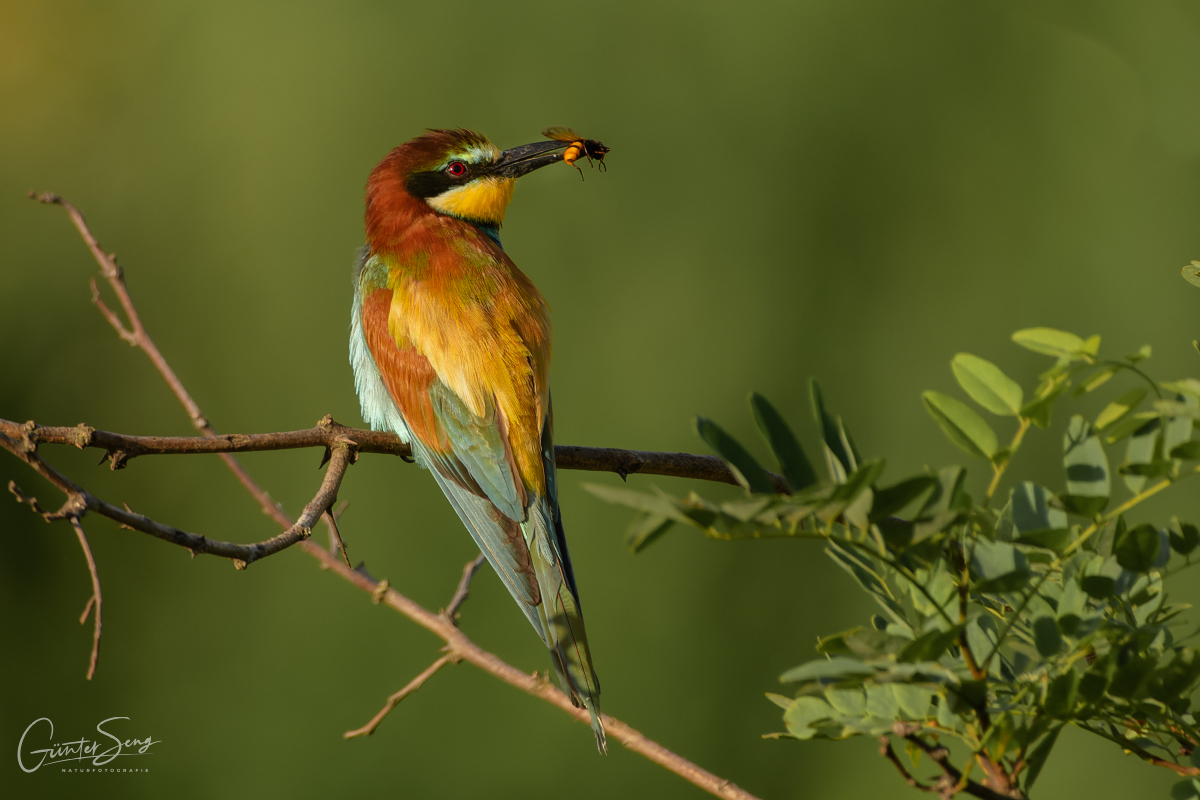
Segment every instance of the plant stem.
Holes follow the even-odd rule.
[[[994,474],[986,492],[984,506],[989,505],[1003,475],[1015,456],[1031,423],[1030,419],[1021,416],[1018,428],[1009,446],[1009,455],[1006,461],[1000,466],[994,466]]]

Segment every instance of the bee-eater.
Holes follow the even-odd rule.
[[[410,444],[417,463],[429,469],[469,532],[548,648],[560,682],[575,704],[587,708],[600,751],[607,751],[598,702],[600,687],[593,668],[558,502],[548,375],[551,355],[549,307],[535,286],[516,266],[501,245],[499,232],[518,177],[560,160],[568,142],[546,141],[500,151],[480,133],[458,129],[431,131],[392,150],[372,171],[365,192],[366,242],[356,268],[349,353],[363,416],[372,428],[393,431]]]

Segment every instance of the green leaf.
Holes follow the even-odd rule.
[[[1169,539],[1172,549],[1184,556],[1189,555],[1200,543],[1200,530],[1196,526],[1186,522],[1181,522],[1176,518],[1172,518],[1169,534]]]
[[[1158,421],[1161,417],[1155,412],[1139,412],[1114,425],[1106,431],[1104,437],[1107,444],[1113,444],[1141,429],[1145,424],[1152,420]]]
[[[963,731],[963,722],[955,713],[952,709],[952,705],[954,694],[948,690],[945,697],[940,698],[937,707],[937,719],[939,726],[949,730]],[[969,713],[969,708],[968,711],[963,713]]]
[[[841,483],[845,475],[853,471],[855,467],[846,443],[843,439],[840,427],[826,409],[820,388],[816,380],[810,380],[810,397],[815,421],[822,438],[827,465],[833,482]]]
[[[1187,460],[1200,460],[1200,441],[1186,441],[1170,449],[1169,456],[1174,459]]]
[[[1044,658],[1050,658],[1058,654],[1062,647],[1063,641],[1056,620],[1047,616],[1037,617],[1033,624],[1035,643],[1038,651]]]
[[[1194,285],[1200,286],[1200,261],[1193,261],[1188,265],[1184,266],[1181,271],[1182,276],[1185,280]]]
[[[1072,669],[1058,676],[1052,680],[1047,688],[1044,706],[1046,713],[1051,716],[1059,718],[1073,716],[1079,685],[1079,674]]]
[[[1187,778],[1172,785],[1170,792],[1170,797],[1174,800],[1197,800],[1200,796],[1200,781],[1194,778]],[[1185,274],[1189,281],[1195,283],[1200,279],[1195,276],[1189,277]],[[1185,271],[1189,268],[1185,267]]]
[[[1143,573],[1149,572],[1158,557],[1161,539],[1156,528],[1148,524],[1141,524],[1126,531],[1114,544],[1114,553],[1120,566],[1132,572]]]
[[[655,514],[672,518],[680,522],[688,522],[687,518],[678,511],[669,498],[661,495],[656,495],[630,489],[597,484],[585,483],[582,487],[595,496],[610,503],[622,505],[650,514]]]
[[[1083,576],[1080,580],[1080,586],[1087,595],[1098,600],[1104,600],[1111,596],[1115,593],[1116,582],[1113,577],[1102,575]]]
[[[933,630],[921,635],[903,648],[897,656],[897,660],[901,662],[912,663],[935,661],[956,641],[963,628],[963,625],[956,625],[947,631]]]
[[[861,626],[850,630],[820,639],[817,646],[818,651],[829,656],[855,656],[861,659],[874,659],[897,653],[911,642],[908,638],[887,633],[885,630],[865,629]]]
[[[1200,400],[1200,379],[1190,378],[1185,378],[1177,381],[1161,382],[1161,386],[1170,391]]]
[[[956,379],[969,396],[983,407],[995,414],[1003,416],[1012,416],[1018,414],[1023,402],[1023,391],[1019,385],[1005,374],[993,363],[971,354],[960,353],[953,358],[951,365]]]
[[[983,680],[966,680],[955,686],[948,687],[947,693],[951,708],[956,713],[963,713],[983,707],[987,700],[987,682]]]
[[[766,698],[777,706],[785,710],[789,709],[793,702],[793,698],[773,693],[768,692],[764,694]]]
[[[1160,699],[1169,704],[1177,699],[1190,697],[1200,676],[1200,659],[1194,649],[1185,647],[1176,652],[1170,664],[1158,671],[1161,682],[1162,695]],[[1200,754],[1194,753],[1191,758],[1194,766],[1200,758]]]
[[[930,714],[930,706],[934,693],[930,690],[922,687],[899,683],[893,683],[887,685],[895,696],[901,711],[905,719],[926,719]]]
[[[1089,423],[1081,416],[1075,414],[1070,421],[1064,437],[1064,464],[1067,474],[1067,488],[1070,495],[1078,497],[1109,498],[1111,483],[1108,461],[1102,444]],[[1097,511],[1104,509],[1102,504]]]
[[[1019,413],[1020,417],[1030,419],[1037,427],[1046,428],[1051,425],[1053,407],[1058,397],[1068,390],[1070,382],[1064,379],[1047,388],[1044,392],[1040,389],[1038,395],[1023,407]]]
[[[872,485],[882,473],[886,465],[884,459],[870,459],[862,463],[858,468],[848,475],[845,482],[836,487],[830,498],[831,503],[852,501],[856,497],[865,489]]]
[[[662,515],[643,513],[633,521],[626,535],[626,545],[630,552],[635,554],[639,552],[662,535],[674,524],[674,520]]]
[[[803,740],[811,739],[818,732],[817,728],[812,727],[813,723],[830,718],[833,713],[832,707],[819,697],[803,696],[792,701],[791,705],[784,713],[783,718],[789,733],[796,738]]]
[[[793,668],[782,674],[779,679],[783,683],[805,682],[825,678],[839,679],[860,676],[874,675],[876,670],[859,660],[845,657],[835,657],[835,658],[815,660]]]
[[[829,539],[826,554],[850,574],[862,587],[876,598],[877,602],[897,621],[906,625],[904,610],[896,600],[884,580],[863,557],[842,546],[835,541]]]
[[[1011,514],[1014,526],[1021,534],[1050,529],[1065,529],[1068,525],[1067,515],[1050,504],[1053,494],[1047,489],[1031,482],[1022,482],[1013,487],[1010,494]]]
[[[1110,403],[1097,417],[1095,426],[1097,430],[1102,431],[1123,419],[1139,405],[1145,397],[1147,393],[1145,389],[1134,389],[1122,395],[1116,400]]]
[[[887,488],[876,490],[870,516],[872,522],[889,517],[900,511],[923,494],[938,484],[937,478],[930,475],[923,475],[907,479]]]
[[[1046,735],[1032,750],[1026,758],[1027,763],[1024,785],[1025,792],[1028,793],[1033,786],[1040,774],[1061,730],[1061,726],[1057,726]]]
[[[702,417],[696,417],[696,429],[699,434],[727,464],[736,479],[747,491],[759,494],[776,494],[775,485],[767,473],[744,447],[715,423]]]
[[[982,593],[996,592],[1000,593],[1012,591],[1024,585],[1028,580],[1030,573],[1028,563],[1024,555],[1011,544],[1003,542],[994,542],[980,537],[976,543],[972,557],[973,570],[978,575],[980,582],[976,590]]]
[[[955,444],[970,454],[990,460],[997,453],[998,445],[996,435],[989,425],[973,410],[961,402],[947,395],[934,391],[925,391],[922,396],[926,408],[946,434]]]
[[[1017,543],[1051,550],[1057,553],[1061,553],[1071,544],[1075,537],[1073,531],[1067,527],[1058,529],[1043,529],[1020,535],[1016,540]]]
[[[1189,443],[1192,436],[1195,418],[1200,415],[1200,400],[1189,394],[1177,394],[1174,402],[1182,407],[1183,414],[1174,414],[1165,420],[1162,438],[1162,451],[1169,454],[1178,447]]]
[[[1092,372],[1080,382],[1074,393],[1074,397],[1079,397],[1094,390],[1100,386],[1108,382],[1117,372],[1121,368],[1117,365],[1107,365]]]
[[[1161,430],[1161,420],[1156,416],[1137,428],[1127,445],[1126,456],[1122,469],[1123,479],[1128,489],[1135,494],[1139,493],[1144,488],[1146,481],[1146,476],[1130,472],[1130,469],[1140,465],[1150,465],[1155,459],[1159,434]]]
[[[1081,679],[1078,692],[1079,697],[1087,702],[1096,702],[1102,698],[1113,677],[1116,665],[1117,650],[1111,650],[1108,654],[1100,657],[1088,667]]]
[[[1057,496],[1057,503],[1068,513],[1089,518],[1095,518],[1107,505],[1108,497],[1094,497],[1066,494]]]
[[[1062,592],[1059,599],[1057,609],[1057,616],[1060,621],[1067,617],[1082,615],[1086,607],[1087,599],[1076,582],[1072,580],[1064,580]]]
[[[749,396],[754,417],[759,428],[779,463],[781,471],[794,491],[802,490],[817,483],[818,479],[812,465],[792,431],[778,411],[760,394],[754,393]]]
[[[1126,360],[1131,363],[1134,364],[1138,363],[1151,357],[1152,353],[1152,346],[1148,344],[1142,346],[1137,352],[1126,356]]]
[[[899,715],[899,703],[895,693],[890,686],[882,685],[869,685],[865,687],[866,693],[866,713],[870,720],[866,725],[861,726],[864,732],[872,731],[875,726],[882,722],[885,730],[890,730],[892,721]]]
[[[1116,669],[1107,691],[1113,696],[1123,698],[1132,698],[1136,696],[1156,666],[1157,658],[1153,656],[1134,656],[1127,662]]]
[[[1029,350],[1036,352],[1061,358],[1076,358],[1088,352],[1088,343],[1076,335],[1056,329],[1040,327],[1020,330],[1012,334],[1012,340],[1017,344]]]
[[[825,699],[841,717],[856,717],[861,718],[867,714],[867,695],[861,688],[850,688],[848,689],[828,689],[825,694]]]

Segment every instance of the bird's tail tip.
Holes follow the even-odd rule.
[[[603,755],[607,755],[607,740],[604,725],[595,701],[590,698],[582,698],[583,703],[589,713],[592,727],[595,736],[598,751]]]

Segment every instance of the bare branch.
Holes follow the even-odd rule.
[[[485,556],[481,553],[472,561],[467,563],[464,567],[462,576],[450,603],[445,610],[440,613],[457,626],[458,612],[464,602],[468,599],[470,584],[475,574],[485,561]]]
[[[65,477],[39,456],[36,452],[0,432],[0,446],[22,459],[67,496],[63,506],[55,512],[42,511],[35,498],[26,497],[10,481],[10,491],[49,521],[79,517],[90,511],[112,519],[124,526],[188,549],[195,554],[208,554],[232,559],[237,569],[243,569],[251,563],[281,551],[310,536],[312,528],[329,507],[336,501],[337,493],[346,470],[355,460],[357,451],[349,440],[334,444],[332,459],[320,488],[297,522],[288,521],[285,532],[259,543],[245,545],[212,539],[165,525],[143,515],[113,505],[96,497]]]
[[[132,458],[145,455],[188,454],[223,454],[321,447],[328,447],[339,438],[351,441],[360,452],[385,454],[411,458],[411,448],[392,433],[351,428],[340,424],[327,415],[311,429],[270,433],[210,435],[202,437],[137,436],[98,430],[86,425],[51,427],[0,419],[0,432],[12,438],[27,440],[32,447],[41,444],[61,444],[105,450],[113,469],[123,469]],[[716,457],[684,453],[653,452],[565,445],[555,447],[557,465],[560,469],[613,472],[623,477],[633,474],[650,474],[736,484],[736,480],[723,461]],[[771,474],[778,490],[786,493],[787,485],[783,478]]]
[[[72,517],[71,522],[85,556],[91,579],[92,587],[92,593],[80,618],[80,624],[84,624],[90,612],[94,609],[94,626],[93,643],[86,679],[91,680],[97,668],[102,630],[102,598],[101,587],[96,564],[85,533],[78,518]]]
[[[89,283],[92,290],[92,302],[118,334],[124,340],[133,346],[138,346],[139,340],[136,334],[124,326],[117,315],[104,303],[97,284],[95,278],[90,278]]]
[[[907,770],[900,761],[897,755],[893,750],[890,739],[886,734],[879,737],[880,744],[879,753],[894,765],[901,775],[904,780],[911,786],[923,792],[933,792],[935,787],[922,784],[915,779]]]
[[[452,661],[451,655],[444,655],[435,661],[400,690],[390,696],[382,709],[365,725],[357,729],[345,732],[343,738],[348,739],[372,734],[388,713],[406,697],[421,687],[424,682],[444,666]]]
[[[1200,776],[1200,768],[1193,766],[1186,766],[1158,757],[1127,737],[1120,734],[1111,721],[1105,721],[1110,733],[1105,733],[1097,727],[1090,724],[1081,724],[1077,727],[1119,744],[1122,748],[1150,764],[1168,769],[1182,776],[1189,777],[1195,777]]]

